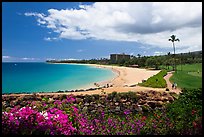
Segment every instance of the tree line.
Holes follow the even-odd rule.
[[[104,58],[99,59],[81,60],[48,60],[45,62],[54,63],[72,63],[89,64],[93,64],[112,65],[125,66],[127,67],[133,65],[138,65],[138,67],[145,68],[151,68],[160,69],[161,66],[166,68],[173,67],[174,67],[174,60],[176,64],[176,65],[189,64],[198,63],[202,63],[202,51],[196,51],[198,52],[193,52],[177,54],[170,54],[170,52],[165,55],[155,56],[144,56],[140,55],[134,56],[132,54],[130,59],[123,59],[119,60],[114,63],[112,63],[110,59]]]

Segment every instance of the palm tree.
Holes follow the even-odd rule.
[[[172,38],[168,40],[171,41],[173,43],[174,55],[174,65],[173,70],[176,70],[175,55],[175,47],[174,42],[177,41],[179,42],[180,41],[177,37],[176,39],[176,35],[171,35],[170,37]]]

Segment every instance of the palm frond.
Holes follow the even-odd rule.
[[[176,35],[172,35],[169,37],[171,37],[173,41],[176,37]]]

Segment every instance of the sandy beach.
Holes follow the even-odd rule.
[[[112,69],[113,72],[117,73],[116,77],[111,80],[109,80],[97,83],[98,84],[101,86],[103,86],[109,84],[113,86],[114,87],[127,87],[135,85],[142,82],[142,80],[146,80],[150,77],[160,72],[160,70],[150,70],[137,68],[125,67],[114,66],[104,65],[90,64],[88,65],[101,68],[105,68]]]

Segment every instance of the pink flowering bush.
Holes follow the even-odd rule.
[[[18,134],[22,135],[27,134],[25,135],[34,134],[46,134],[55,135],[59,134],[68,135],[73,134],[76,132],[76,128],[73,127],[73,123],[68,119],[69,115],[68,115],[63,111],[56,108],[48,109],[47,111],[39,112],[35,110],[30,107],[23,107],[23,108],[16,110],[15,108],[13,109],[9,112],[3,112],[2,115],[2,126],[3,134]]]
[[[26,135],[37,134],[64,135],[69,135],[78,133],[76,128],[78,124],[82,123],[80,119],[79,120],[80,115],[78,113],[78,109],[74,106],[73,106],[69,103],[74,101],[74,99],[72,96],[68,96],[66,101],[65,99],[61,102],[57,100],[54,104],[53,106],[49,107],[45,110],[40,112],[36,106],[32,106],[33,104],[30,106],[28,106],[20,108],[15,107],[13,108],[8,112],[2,112],[2,127],[3,134],[15,134]],[[65,104],[64,106],[59,105],[61,104]],[[61,109],[63,106],[65,110]],[[43,105],[46,106],[46,104]]]
[[[187,100],[187,98],[183,99],[183,95],[181,95],[180,99],[169,105],[168,105],[166,109],[158,110],[151,111],[147,113],[142,112],[138,113],[134,113],[127,109],[123,112],[119,114],[115,114],[108,111],[106,107],[94,113],[80,111],[80,104],[74,104],[75,99],[72,95],[63,97],[61,100],[55,100],[51,103],[48,103],[48,99],[44,99],[39,103],[34,102],[30,102],[25,106],[16,106],[12,108],[2,112],[2,131],[3,135],[147,135],[151,134],[156,135],[183,134],[189,134],[187,135],[196,134],[202,134],[202,120],[201,107],[202,97],[200,102],[197,98],[189,100],[191,106],[186,106],[183,102]],[[181,115],[187,116],[182,118]],[[181,105],[183,107],[177,107]],[[183,126],[186,128],[181,128]],[[184,112],[186,113],[179,113]]]

